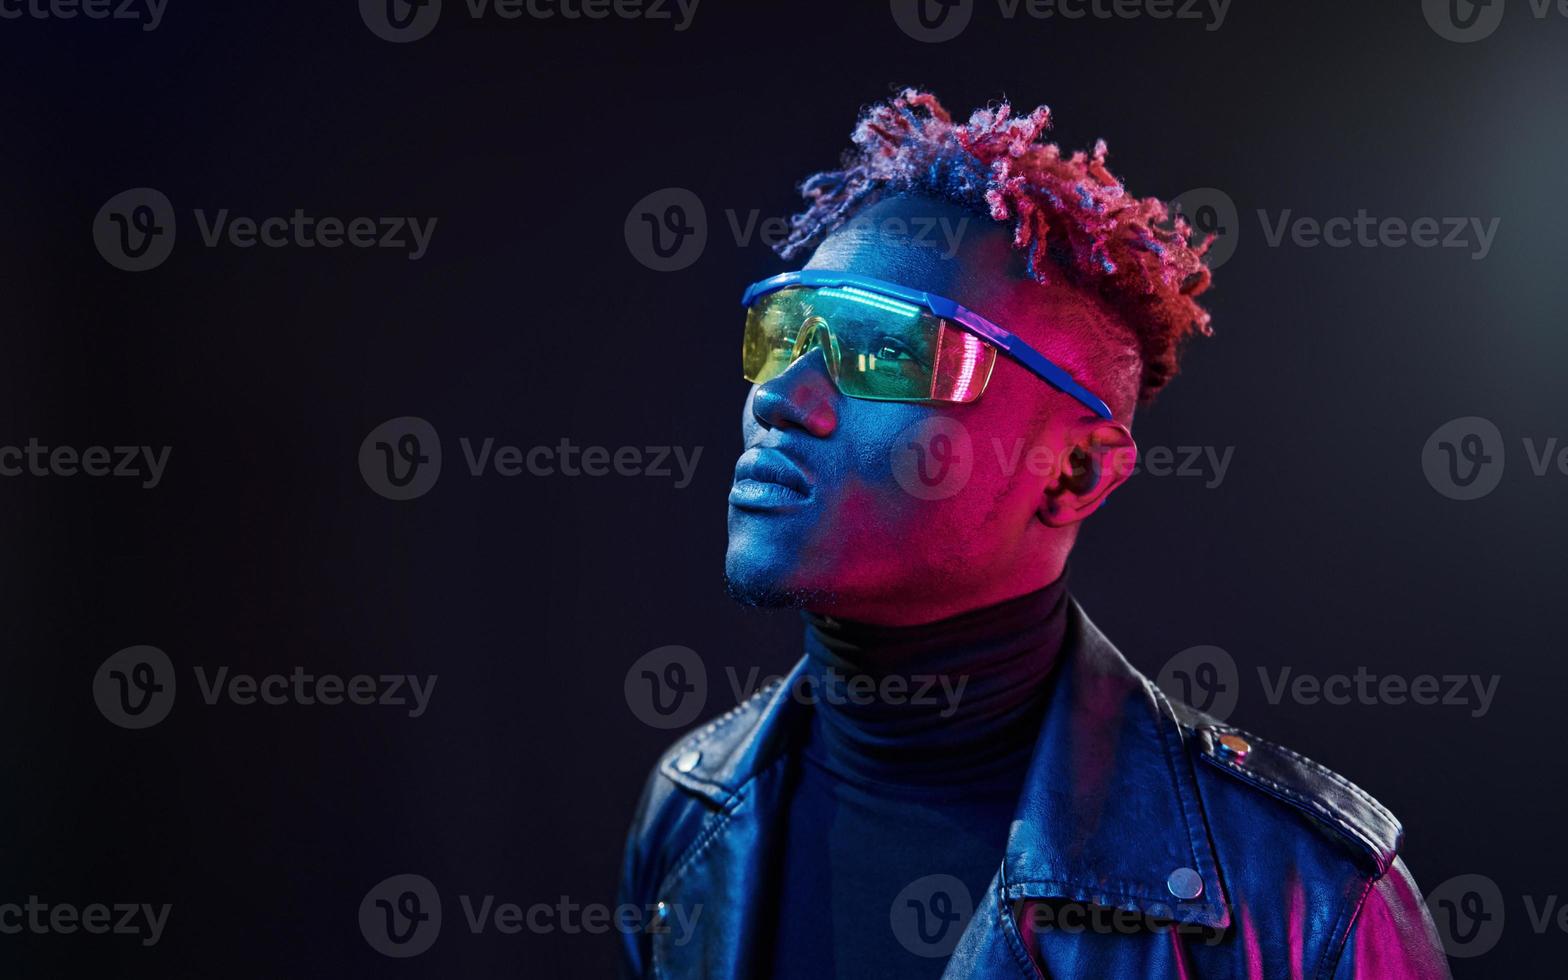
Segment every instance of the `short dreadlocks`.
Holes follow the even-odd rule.
[[[1193,244],[1190,224],[1156,198],[1133,198],[1105,167],[1106,143],[1097,140],[1092,155],[1079,150],[1065,157],[1057,144],[1037,141],[1052,123],[1050,109],[1042,105],[1024,117],[1015,117],[1007,101],[974,112],[967,123],[958,124],[932,93],[907,88],[894,99],[871,106],[861,116],[840,169],[812,175],[800,187],[809,207],[792,218],[792,233],[777,247],[782,258],[793,259],[887,192],[913,192],[947,199],[999,221],[1013,221],[1013,245],[1026,252],[1029,275],[1043,283],[1054,273],[1103,297],[1134,333],[1142,367],[1137,401],[1147,402],[1177,373],[1179,347],[1194,332],[1210,334],[1209,315],[1194,299],[1211,285],[1211,273],[1201,260],[1214,236]]]

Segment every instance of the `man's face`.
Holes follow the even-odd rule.
[[[893,625],[926,622],[1042,587],[1060,572],[1061,539],[1081,513],[1061,524],[1042,514],[1042,504],[1061,481],[1058,468],[1077,440],[1095,424],[1091,413],[1006,356],[998,356],[988,387],[978,401],[965,405],[897,403],[850,398],[837,391],[820,348],[815,348],[774,379],[751,388],[742,413],[743,448],[730,498],[726,573],[734,593],[763,605],[798,604],[823,614]],[[1065,286],[1046,287],[1029,279],[1007,228],[945,202],[905,195],[876,203],[825,240],[805,267],[857,273],[947,296],[1014,332],[1093,389],[1082,352],[1060,324],[1093,315],[1084,300]]]

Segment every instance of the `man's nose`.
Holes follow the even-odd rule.
[[[826,351],[818,343],[778,375],[755,389],[752,400],[752,413],[757,422],[768,428],[799,428],[818,438],[826,438],[836,430],[839,392],[828,371]]]

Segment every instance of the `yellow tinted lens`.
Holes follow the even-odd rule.
[[[838,386],[843,393],[857,398],[904,401],[931,399],[932,384],[932,356],[941,322],[918,306],[853,287],[827,287],[816,290],[812,299],[813,311],[828,322],[839,352]]]
[[[772,379],[785,370],[793,360],[795,344],[805,319],[809,316],[799,301],[799,289],[787,289],[761,296],[748,310],[743,343],[743,375],[749,381],[759,384]]]
[[[748,311],[743,348],[743,375],[757,384],[773,379],[820,342],[831,374],[841,392],[849,396],[873,400],[971,402],[984,390],[996,358],[996,349],[960,327],[946,323],[925,308],[857,287],[791,287],[760,297]]]

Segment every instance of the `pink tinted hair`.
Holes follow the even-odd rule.
[[[1192,333],[1211,334],[1209,313],[1195,301],[1211,285],[1211,272],[1202,262],[1213,236],[1194,243],[1191,225],[1157,198],[1134,198],[1106,168],[1107,144],[1097,140],[1092,154],[1080,150],[1065,156],[1057,144],[1039,140],[1051,123],[1051,110],[1043,105],[1025,116],[1015,116],[1007,101],[975,111],[966,123],[957,123],[932,93],[907,88],[894,99],[871,106],[860,116],[841,169],[815,174],[800,185],[808,209],[792,218],[792,233],[777,247],[782,257],[793,260],[886,191],[924,193],[957,201],[1001,222],[1012,221],[1014,246],[1027,252],[1029,275],[1044,283],[1055,273],[1103,297],[1135,334],[1142,365],[1138,401],[1146,402],[1177,373],[1180,347]]]

